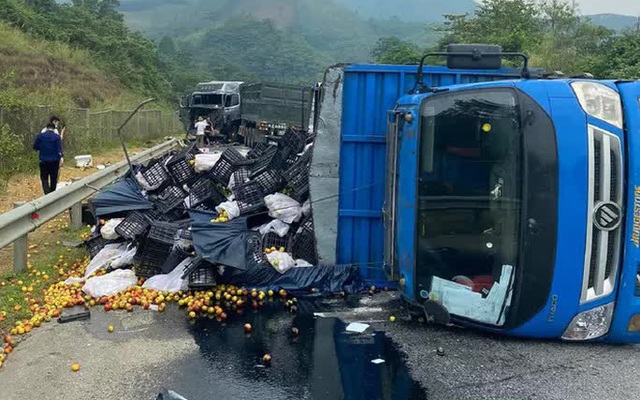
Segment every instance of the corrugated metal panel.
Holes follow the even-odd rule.
[[[344,77],[340,161],[340,171],[337,254],[336,259],[339,264],[356,264],[361,266],[362,275],[369,284],[384,284],[386,280],[382,268],[384,244],[384,231],[382,219],[382,210],[385,191],[387,111],[395,108],[397,100],[415,85],[416,66],[354,65],[346,68]],[[450,70],[445,67],[425,67],[425,82],[432,86],[441,86],[518,78],[517,71],[509,69],[494,71]]]

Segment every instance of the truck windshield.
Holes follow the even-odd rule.
[[[223,95],[219,94],[193,94],[193,105],[223,105]]]
[[[419,196],[417,234],[417,278],[423,292],[440,301],[452,314],[495,325],[504,325],[505,311],[510,301],[514,274],[518,264],[522,195],[522,133],[518,100],[514,91],[502,89],[487,89],[476,91],[442,94],[427,99],[422,107],[419,170]]]

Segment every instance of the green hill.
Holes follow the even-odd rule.
[[[437,0],[334,0],[365,18],[386,19],[396,17],[404,21],[425,23],[426,22],[442,22],[444,14],[459,14],[472,13],[478,4],[473,0],[449,0],[447,1]]]
[[[188,56],[213,79],[231,79],[251,77],[273,80],[284,80],[292,82],[316,80],[327,65],[339,62],[371,62],[371,51],[379,38],[393,36],[400,37],[422,48],[432,45],[437,41],[438,35],[427,27],[425,23],[403,22],[396,18],[382,20],[366,18],[345,6],[329,0],[121,0],[120,10],[131,27],[141,30],[155,40],[170,38],[179,52]]]
[[[614,14],[598,14],[594,15],[587,16],[594,24],[603,26],[610,29],[620,32],[630,28],[636,27],[638,23],[638,18],[633,16]]]

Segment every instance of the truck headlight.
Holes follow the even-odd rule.
[[[564,340],[578,341],[594,339],[601,337],[608,333],[612,318],[614,306],[614,303],[610,303],[579,314],[572,320],[562,336]]]
[[[584,81],[580,81],[570,84],[575,93],[583,110],[588,114],[594,117],[605,121],[621,129],[623,128],[623,116],[621,99],[619,94],[614,90],[600,83]]]

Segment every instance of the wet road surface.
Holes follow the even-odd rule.
[[[190,400],[227,399],[241,400],[318,399],[605,399],[617,400],[640,398],[640,347],[531,341],[488,335],[462,329],[430,327],[400,320],[392,324],[387,320],[396,310],[396,294],[388,293],[365,298],[348,306],[341,300],[321,309],[326,317],[292,316],[285,311],[266,310],[237,317],[223,327],[205,318],[190,324],[184,312],[172,306],[164,313],[144,311],[107,313],[95,308],[90,321],[46,325],[34,331],[18,346],[0,371],[0,400],[42,399],[88,400],[119,399],[155,399],[163,388],[173,389]],[[357,321],[372,324],[364,334],[346,334],[344,324]],[[271,367],[262,368],[261,359],[266,352],[273,356]],[[249,337],[242,331],[245,322],[252,323],[253,331]],[[80,372],[72,373],[69,366],[77,361],[81,366]],[[290,333],[293,325],[300,330],[297,340]],[[384,363],[377,365],[370,362],[377,358],[385,359]],[[107,333],[108,324],[115,327],[115,333]],[[443,356],[436,354],[439,346],[446,352]]]

